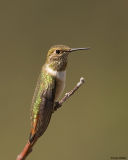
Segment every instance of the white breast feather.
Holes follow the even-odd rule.
[[[46,71],[53,76],[54,76],[58,79],[57,82],[57,86],[56,90],[55,99],[57,100],[63,92],[65,87],[66,73],[66,71],[56,71],[51,68],[47,65],[46,67]]]
[[[53,76],[54,76],[60,80],[63,81],[65,81],[66,77],[66,71],[56,71],[51,68],[47,65],[46,67],[46,71]]]

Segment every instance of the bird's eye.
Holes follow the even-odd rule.
[[[56,50],[56,54],[59,54],[60,52],[60,50]]]

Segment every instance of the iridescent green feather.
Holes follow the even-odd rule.
[[[52,76],[45,72],[41,72],[41,73],[38,80],[34,95],[32,102],[32,114],[31,116],[32,120],[36,119],[37,116],[39,112],[41,102],[41,98],[44,91],[45,92],[48,88],[50,86],[51,86],[54,80],[54,78]]]

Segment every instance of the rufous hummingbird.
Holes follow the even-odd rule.
[[[43,135],[43,134],[47,128],[51,118],[51,116],[54,111],[54,105],[55,103],[63,92],[64,88],[65,88],[66,72],[68,57],[69,54],[75,51],[82,50],[87,50],[90,48],[71,48],[67,46],[63,45],[56,45],[52,47],[51,47],[47,54],[46,61],[44,65],[42,67],[41,71],[34,94],[32,101],[31,110],[31,129],[29,139],[22,152],[17,156],[17,160],[25,160],[26,157],[32,149],[32,147],[39,137]]]

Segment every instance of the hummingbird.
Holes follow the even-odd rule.
[[[31,128],[29,137],[28,141],[23,150],[17,157],[17,160],[25,160],[27,156],[32,150],[32,148],[36,141],[43,135],[47,128],[49,124],[52,114],[54,111],[54,106],[63,92],[65,87],[66,73],[67,64],[68,60],[68,55],[73,52],[80,50],[87,50],[90,48],[71,48],[65,45],[55,45],[50,48],[47,54],[46,60],[44,65],[42,66],[40,75],[39,76],[34,94],[32,101],[31,108]]]

